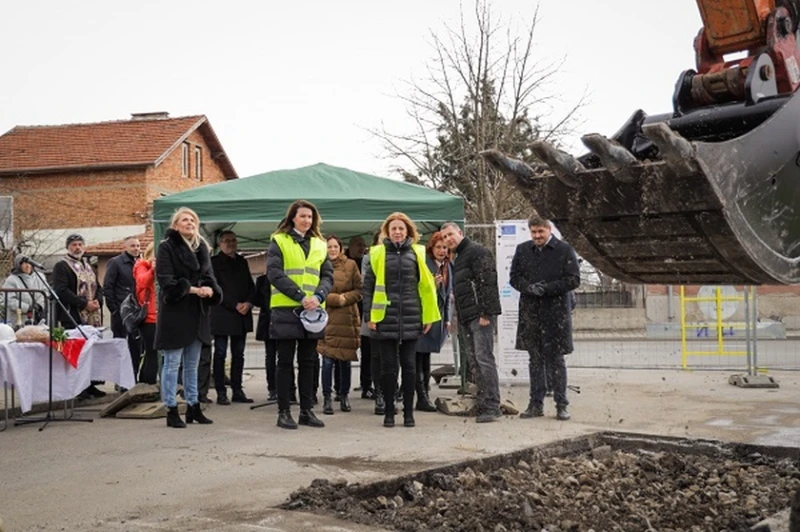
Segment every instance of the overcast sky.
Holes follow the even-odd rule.
[[[390,131],[403,132],[412,126],[405,120],[403,104],[394,96],[408,80],[419,77],[432,54],[429,33],[458,21],[462,3],[449,0],[405,0],[398,2],[359,0],[274,2],[193,0],[120,2],[104,0],[10,0],[0,12],[0,73],[0,134],[16,126],[128,119],[132,112],[168,111],[172,116],[206,114],[240,176],[322,162],[387,177],[394,162],[383,157],[382,143],[366,131],[383,125]],[[535,55],[540,61],[567,60],[552,88],[565,112],[586,92],[590,103],[581,111],[582,131],[611,134],[638,107],[652,114],[669,111],[674,84],[680,72],[694,66],[692,42],[701,24],[695,0],[570,0],[540,0]],[[496,0],[491,8],[496,19],[530,21],[537,4],[530,0]],[[474,3],[464,1],[463,7],[468,16]]]

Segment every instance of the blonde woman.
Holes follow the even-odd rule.
[[[385,399],[384,427],[394,427],[395,409],[394,400],[397,383],[398,366],[402,367],[402,382],[404,413],[404,427],[414,427],[413,404],[415,391],[416,369],[416,350],[417,340],[429,331],[433,324],[441,320],[437,299],[435,279],[427,265],[425,248],[417,244],[418,234],[415,224],[403,213],[397,212],[390,215],[383,223],[381,229],[382,242],[369,249],[369,265],[365,267],[363,287],[363,307],[371,337],[377,340],[380,359],[382,392]]]
[[[198,400],[197,371],[202,345],[211,345],[210,324],[208,317],[209,306],[219,304],[222,299],[222,292],[213,274],[208,246],[199,234],[199,219],[196,213],[189,208],[181,207],[174,214],[164,240],[158,245],[156,276],[161,292],[160,306],[157,313],[156,348],[163,351],[163,365],[161,379],[161,390],[162,400],[168,409],[167,426],[181,429],[186,426],[178,414],[176,395],[179,365],[183,362],[183,383],[187,404],[186,423],[212,424],[202,412]]]
[[[318,211],[312,203],[304,200],[297,200],[290,205],[285,216],[275,233],[267,251],[267,277],[272,288],[270,303],[270,338],[276,340],[278,356],[277,371],[278,401],[279,414],[276,426],[286,429],[297,429],[299,424],[317,428],[325,426],[316,416],[313,411],[314,367],[318,359],[317,342],[325,336],[325,331],[311,332],[305,329],[298,315],[304,310],[311,311],[322,307],[333,285],[333,268],[327,256],[327,246],[320,233],[321,218]],[[300,397],[300,414],[297,422],[291,417],[290,400],[292,392],[295,353],[298,366],[298,385]]]
[[[140,328],[140,339],[142,343],[143,360],[140,368],[136,368],[137,372],[137,381],[149,384],[156,384],[158,369],[158,357],[155,345],[156,317],[157,313],[156,302],[155,269],[156,265],[154,243],[151,242],[146,248],[143,257],[134,264],[133,273],[137,301],[142,306],[147,305],[147,315]]]

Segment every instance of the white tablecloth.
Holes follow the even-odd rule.
[[[91,339],[84,345],[78,360],[78,367],[74,369],[58,351],[53,350],[53,401],[72,399],[90,384],[91,380],[98,380],[114,382],[125,388],[133,388],[135,381],[131,360],[126,340],[118,338],[110,339]],[[15,385],[20,399],[20,405],[23,412],[29,411],[34,403],[48,402],[49,378],[49,346],[39,343],[0,342],[0,381]]]

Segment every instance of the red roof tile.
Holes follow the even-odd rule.
[[[94,255],[97,256],[115,256],[123,252],[124,248],[124,239],[120,239],[113,241],[93,244],[86,246],[84,253],[88,256]],[[153,230],[149,228],[146,232],[133,236],[135,236],[139,239],[141,247],[141,251],[143,254],[145,249],[154,239]]]
[[[52,171],[77,170],[156,165],[193,131],[201,127],[211,149],[219,152],[223,150],[205,115],[192,116],[171,118],[144,118],[94,123],[41,126],[17,126],[0,137],[0,174],[25,172],[32,173]],[[219,160],[228,179],[237,177],[234,169],[224,156]]]

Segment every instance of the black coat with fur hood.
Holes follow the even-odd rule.
[[[160,291],[159,304],[157,314],[156,349],[176,349],[189,346],[196,338],[206,345],[211,345],[209,307],[220,303],[222,299],[222,291],[213,274],[208,247],[203,241],[194,253],[176,230],[168,229],[164,239],[158,246],[156,257],[156,277]],[[188,292],[192,286],[199,287],[211,287],[214,293],[211,298],[202,298]]]

